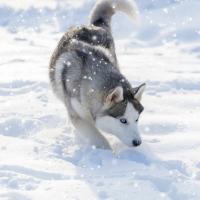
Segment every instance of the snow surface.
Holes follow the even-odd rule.
[[[130,21],[125,22],[127,18],[120,16],[116,17],[113,22],[115,36],[117,41],[116,45],[120,63],[123,72],[131,82],[135,86],[143,82],[147,82],[147,90],[143,99],[145,110],[141,117],[140,124],[143,140],[143,144],[137,148],[127,148],[114,138],[109,138],[114,147],[114,151],[102,150],[91,148],[80,149],[74,141],[73,129],[67,117],[65,108],[54,96],[49,85],[48,74],[48,64],[50,56],[63,32],[70,24],[87,22],[87,13],[94,1],[76,1],[80,3],[73,8],[73,2],[70,8],[61,6],[70,4],[70,1],[47,0],[43,1],[22,1],[23,5],[8,3],[13,1],[0,0],[0,36],[1,40],[0,59],[0,200],[79,200],[93,200],[97,199],[110,200],[158,200],[162,199],[183,200],[200,200],[200,194],[200,122],[200,47],[199,10],[200,2],[196,0],[170,0],[166,1],[156,0],[152,1],[138,0],[141,13],[141,23],[138,27],[130,28]],[[65,9],[69,11],[65,13]]]

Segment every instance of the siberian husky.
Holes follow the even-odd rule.
[[[138,129],[138,122],[139,116],[143,110],[141,103],[141,98],[145,88],[145,83],[134,89],[129,82],[120,71],[115,51],[115,46],[111,30],[111,18],[117,11],[121,11],[133,18],[136,16],[137,12],[133,2],[125,0],[102,0],[97,2],[92,11],[90,17],[90,24],[86,26],[73,27],[67,31],[61,39],[51,58],[49,73],[53,90],[58,97],[65,105],[72,123],[87,144],[96,146],[96,148],[110,148],[110,144],[103,135],[102,132],[111,134],[117,136],[125,145],[138,147],[141,143],[141,138]]]

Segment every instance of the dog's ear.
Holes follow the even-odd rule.
[[[146,88],[146,84],[145,83],[141,84],[141,85],[137,87],[132,89],[135,100],[136,99],[139,101],[141,101],[143,93],[144,92]]]
[[[117,103],[123,100],[123,88],[120,86],[117,87],[112,90],[111,91],[108,95],[107,94],[106,101],[105,99],[107,105],[112,105],[113,103]]]

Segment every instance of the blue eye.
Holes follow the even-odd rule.
[[[122,118],[120,120],[121,123],[126,124],[128,123],[127,120],[128,119]]]

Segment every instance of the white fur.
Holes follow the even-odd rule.
[[[133,143],[133,140],[141,141],[141,138],[138,130],[138,126],[136,120],[138,119],[139,115],[138,111],[135,109],[131,103],[128,103],[124,116],[123,116],[118,119],[108,116],[106,116],[100,117],[96,119],[96,127],[97,127],[101,130],[116,136],[117,137],[125,144],[129,146],[133,146],[132,141]],[[120,118],[125,118],[128,120],[128,124],[124,124],[120,122]]]
[[[62,72],[64,67],[64,63],[67,59],[68,55],[68,53],[63,53],[56,62],[55,69],[55,80],[56,84],[53,84],[57,87],[55,88],[54,88],[56,95],[63,101],[65,100],[65,96],[63,91],[62,76]]]
[[[127,14],[131,19],[135,21],[137,19],[138,15],[139,12],[135,2],[132,0],[99,0],[94,7],[90,15],[90,21],[91,23],[98,19],[102,14],[104,9],[108,7],[112,8],[112,12],[114,12],[109,14],[112,15],[117,12],[120,11]]]
[[[146,84],[145,83],[141,85],[140,85],[138,90],[134,96],[140,103],[140,100],[141,102],[142,96],[146,88]]]
[[[78,143],[85,144],[90,146],[92,145],[98,148],[110,149],[110,146],[108,142],[104,137],[98,130],[95,126],[94,121],[92,118],[91,114],[87,108],[83,107],[79,101],[75,98],[72,98],[71,100],[71,104],[73,108],[76,112],[79,115],[80,119],[76,120],[75,125],[74,123],[76,130],[76,138]]]
[[[94,146],[97,148],[111,149],[110,148],[110,146],[108,142],[104,137],[98,130],[94,125],[88,122],[83,120],[84,119],[79,119],[81,120],[77,120],[75,125],[76,131],[76,136],[77,142],[85,145]]]
[[[137,18],[138,14],[138,12],[139,12],[135,2],[133,0],[129,1],[131,0],[114,0],[114,7],[113,7],[115,11],[115,12],[120,11],[126,13],[131,19],[135,20]]]
[[[82,106],[80,102],[75,98],[72,98],[71,100],[71,104],[74,110],[76,111],[80,118],[81,118],[87,121],[90,121],[91,124],[93,120],[91,115],[90,111],[86,109],[86,108]]]

